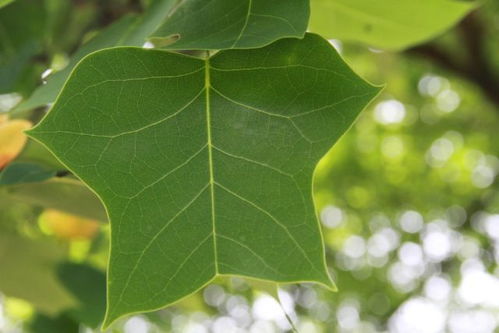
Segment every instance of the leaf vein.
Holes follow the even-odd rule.
[[[142,251],[134,266],[130,272],[120,295],[116,304],[120,304],[125,293],[135,272],[140,264],[145,254],[152,245],[158,238],[168,227],[172,223],[184,212],[196,201],[209,186],[207,183],[194,197],[191,201],[190,201],[169,220],[165,224],[151,239],[146,245]]]
[[[219,238],[225,239],[234,243],[244,248],[245,249],[257,258],[269,269],[276,274],[280,275],[282,274],[271,266],[272,265],[267,264],[263,257],[262,257],[256,253],[256,252],[246,245],[230,237],[229,237],[222,235],[218,235]]]
[[[233,154],[226,151],[214,145],[211,147],[221,153],[230,157],[242,160],[261,166],[272,170],[281,174],[282,175],[292,178],[295,177],[291,174],[285,172],[268,164],[254,160],[247,158],[243,156]]]
[[[238,194],[232,191],[226,187],[216,182],[215,184],[225,191],[242,201],[255,208],[261,212],[266,215],[275,223],[285,231],[288,236],[309,263],[313,269],[317,271],[317,269],[305,251],[302,247],[296,240],[289,230],[288,227],[283,224],[269,212],[259,206],[253,202]]]
[[[145,191],[166,178],[175,172],[179,170],[188,164],[204,150],[208,145],[206,144],[200,149],[199,150],[177,166],[170,170],[159,178],[147,185],[141,190],[139,191],[135,194],[127,198],[127,199],[131,199],[135,198]]]

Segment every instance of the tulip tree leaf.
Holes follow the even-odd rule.
[[[45,144],[63,163],[95,191],[105,204],[111,223],[111,256],[108,271],[108,300],[105,326],[124,314],[157,309],[176,301],[196,291],[219,275],[236,275],[280,282],[312,281],[335,289],[325,267],[323,245],[312,199],[312,178],[315,165],[352,123],[363,108],[380,91],[353,73],[327,41],[316,35],[308,35],[303,39],[283,39],[261,49],[223,51],[205,60],[165,51],[130,48],[107,49],[88,56],[77,66],[52,109],[38,126],[29,131],[29,135]]]
[[[425,41],[434,37],[451,27],[465,15],[477,6],[475,2],[450,0],[385,0],[381,1],[363,0],[311,0],[311,9],[310,30],[321,34],[329,38],[336,38],[342,40],[348,40],[359,41],[378,48],[393,50],[400,50]]]
[[[200,0],[182,0],[172,11],[164,22],[152,35],[151,40],[156,43],[177,41],[166,47],[172,49],[219,49],[242,48],[257,48],[268,44],[278,39],[286,37],[302,37],[306,30],[309,17],[309,0],[216,0],[212,1]]]

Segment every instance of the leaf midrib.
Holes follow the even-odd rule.
[[[205,60],[205,83],[204,87],[205,93],[205,98],[206,106],[205,104],[206,113],[207,135],[208,158],[209,170],[209,184],[210,190],[211,212],[213,244],[214,250],[215,273],[217,276],[219,272],[217,259],[218,255],[217,251],[215,214],[215,200],[214,189],[215,183],[214,179],[213,162],[213,147],[212,143],[211,122],[210,94],[211,81],[210,80],[210,55],[208,51]]]
[[[159,179],[146,187],[149,188],[167,176],[184,166],[205,149],[208,150],[209,181],[186,206],[181,209],[173,218],[171,218],[151,240],[142,252],[141,256],[137,261],[132,272],[129,276],[129,280],[141,261],[143,256],[147,250],[159,236],[174,220],[201,196],[209,186],[210,192],[212,231],[211,235],[213,238],[214,261],[215,271],[214,277],[222,275],[219,268],[217,244],[217,237],[235,242],[249,250],[262,261],[265,266],[272,268],[264,260],[245,245],[240,243],[233,239],[223,235],[218,235],[216,229],[215,196],[215,186],[216,186],[266,215],[283,230],[295,244],[306,260],[310,263],[314,270],[319,271],[312,262],[303,248],[299,245],[294,237],[282,223],[268,211],[262,208],[255,203],[228,188],[215,180],[214,173],[213,150],[216,150],[227,155],[243,159],[266,167],[294,179],[293,175],[266,164],[231,154],[225,151],[213,144],[212,135],[211,96],[211,92],[215,92],[222,97],[235,104],[271,116],[293,120],[290,117],[271,113],[263,110],[258,109],[234,100],[225,95],[211,85],[211,70],[220,70],[211,66],[209,51],[204,61],[204,87],[191,101],[174,113],[174,114],[138,129],[149,128],[175,116],[180,112],[190,106],[204,91],[205,97],[205,110],[207,139],[207,143],[193,155],[188,159]],[[128,281],[120,294],[118,302],[119,304],[128,286]],[[131,198],[136,197],[145,190],[145,188]],[[178,272],[185,263],[185,260],[176,271]],[[198,72],[200,70],[196,70],[189,74]]]
[[[317,269],[301,246],[297,242],[293,235],[289,231],[287,227],[281,224],[277,218],[251,201],[248,200],[215,181],[214,174],[213,149],[219,150],[225,153],[225,151],[221,150],[212,144],[211,121],[211,114],[210,91],[212,90],[237,105],[243,105],[247,108],[254,109],[249,106],[237,102],[227,97],[211,86],[211,72],[210,55],[208,51],[204,61],[205,73],[205,80],[204,84],[205,98],[207,141],[209,172],[209,180],[211,208],[212,230],[214,252],[215,272],[215,276],[219,275],[219,269],[217,245],[216,219],[215,208],[215,186],[219,186],[220,188],[253,207],[266,215],[270,218],[285,231],[303,255],[306,260],[310,263],[314,270],[318,271]],[[278,116],[261,110],[257,110],[271,116]],[[293,175],[287,174],[286,175],[294,179]],[[294,127],[298,129],[291,119],[288,119],[292,121]],[[288,118],[288,117],[278,115],[279,117]],[[304,136],[305,139],[309,140]]]

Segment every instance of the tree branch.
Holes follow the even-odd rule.
[[[483,93],[497,108],[499,113],[499,78],[494,76],[494,70],[487,58],[484,46],[484,41],[486,32],[479,18],[477,13],[473,13],[464,19],[459,25],[457,29],[466,55],[465,61],[455,58],[449,50],[446,50],[433,42],[412,48],[407,51],[408,53],[430,61],[446,70],[458,75],[475,84],[481,89]]]

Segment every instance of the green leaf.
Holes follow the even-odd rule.
[[[46,180],[55,176],[56,171],[47,169],[37,164],[23,163],[14,162],[9,164],[0,174],[0,185],[11,185],[15,184],[24,183],[40,182]]]
[[[308,35],[302,40],[286,38],[261,49],[223,51],[205,60],[165,51],[134,48],[117,48],[100,51],[84,59],[74,71],[51,111],[29,135],[44,143],[64,164],[92,188],[103,199],[112,224],[112,242],[108,278],[108,305],[105,325],[128,313],[153,310],[174,302],[196,291],[219,275],[238,275],[280,282],[313,281],[334,289],[334,285],[326,270],[323,245],[312,199],[312,177],[315,165],[352,123],[363,108],[379,91],[353,73],[327,41],[316,35]]]
[[[185,50],[245,48],[256,48],[264,46],[276,40],[287,37],[303,37],[307,27],[309,16],[309,0],[281,0],[277,1],[259,0],[217,0],[213,1],[197,0],[181,0],[162,25],[151,35],[151,41],[162,46],[165,42],[167,48]]]
[[[79,323],[75,321],[66,314],[61,314],[57,316],[53,317],[44,315],[44,314],[37,313],[32,320],[28,325],[28,332],[33,333],[61,332],[68,333],[76,333],[80,332],[80,327]]]
[[[204,0],[183,1],[173,8],[175,0],[155,0],[143,16],[128,15],[104,30],[82,47],[73,55],[69,64],[62,70],[50,76],[46,84],[39,87],[28,99],[17,106],[14,111],[23,111],[51,103],[55,100],[72,70],[83,57],[95,51],[114,46],[142,46],[150,35],[152,41],[161,44],[173,42],[172,36],[181,36],[178,41],[165,47],[171,49],[215,49],[260,47],[280,38],[287,37],[302,37],[306,30],[309,14],[309,5],[307,0],[272,1],[258,0],[232,1],[223,0],[211,1],[205,7]]]
[[[32,183],[11,185],[6,187],[6,192],[8,197],[37,206],[56,209],[68,213],[101,221],[107,221],[107,217],[104,208],[98,198],[85,186],[80,181],[64,178],[55,178],[39,183]]]
[[[102,322],[105,313],[106,281],[104,273],[92,267],[87,265],[65,262],[57,267],[57,274],[61,282],[70,293],[77,299],[79,304],[76,308],[72,309],[67,312],[69,316],[77,321],[95,329]]]
[[[43,6],[43,2],[30,0],[19,0],[0,10],[0,94],[15,92],[25,92],[33,88],[35,85],[38,73],[31,59],[40,51],[42,38],[45,32],[45,28],[46,14]]]
[[[70,293],[65,290],[59,282],[55,274],[55,269],[59,261],[61,261],[63,254],[63,249],[53,242],[38,240],[29,240],[20,236],[0,230],[0,265],[1,269],[0,280],[0,291],[7,296],[21,298],[30,302],[40,311],[46,314],[53,315],[76,305],[76,301]]]
[[[62,70],[50,76],[45,84],[36,89],[29,99],[19,104],[14,111],[22,111],[31,109],[54,102],[69,75],[78,62],[87,55],[98,50],[115,46],[142,46],[145,42],[147,38],[157,27],[174,4],[174,0],[157,0],[151,5],[146,13],[142,16],[132,15],[128,15],[109,26],[81,47],[76,52],[72,57],[68,65]]]
[[[435,37],[451,27],[465,15],[478,5],[474,2],[470,2],[450,0],[385,0],[381,1],[363,0],[311,0],[311,11],[310,30],[321,34],[329,38],[357,41],[379,48],[393,50],[401,50]]]

